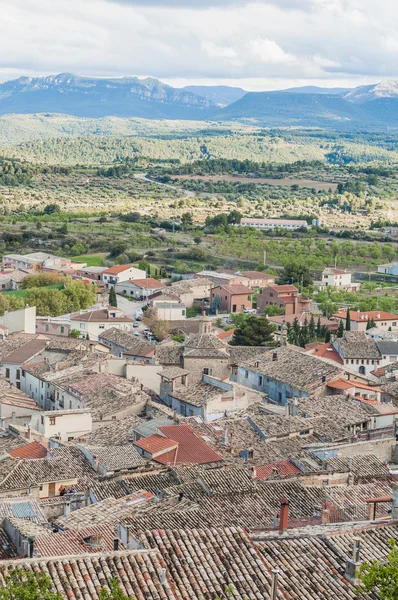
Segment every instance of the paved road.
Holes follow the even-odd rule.
[[[146,174],[142,173],[137,173],[133,176],[136,178],[150,183],[155,183],[162,186],[181,192],[185,193],[185,197],[196,197],[196,193],[192,191],[183,189],[184,188],[173,185],[155,181],[147,177]]]

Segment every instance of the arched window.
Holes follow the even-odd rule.
[[[359,373],[363,375],[365,375],[365,366],[363,365],[362,364],[359,368]]]

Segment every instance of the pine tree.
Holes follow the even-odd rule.
[[[367,330],[371,329],[372,328],[376,327],[375,321],[372,319],[370,319],[368,318],[366,329]]]
[[[347,308],[346,319],[346,324],[345,329],[346,331],[350,331],[351,329],[351,321],[350,312],[349,308]]]
[[[309,335],[309,339],[312,340],[316,337],[315,324],[314,316],[312,314],[311,317],[309,324],[308,331]]]
[[[337,336],[338,338],[342,338],[344,333],[344,325],[342,320],[340,320],[337,332]]]
[[[330,343],[331,339],[331,335],[330,330],[327,330],[325,336],[325,343]]]
[[[319,315],[317,322],[316,330],[316,334],[317,338],[320,338],[321,336],[321,320]]]
[[[117,307],[117,298],[114,286],[111,286],[109,293],[109,305],[115,307]]]

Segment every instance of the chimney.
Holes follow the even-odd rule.
[[[278,576],[280,571],[277,569],[273,569],[272,572],[272,580],[271,595],[270,600],[277,600],[277,598]]]
[[[70,516],[71,510],[71,505],[70,501],[66,501],[64,504],[64,518],[68,518],[66,517]]]
[[[254,466],[252,466],[251,469],[251,475],[252,479],[256,479],[257,473],[256,467]]]
[[[353,556],[352,560],[348,560],[346,565],[345,576],[347,580],[356,585],[359,583],[357,575],[358,573],[358,568],[361,564],[360,559],[360,538],[354,536],[353,541]]]
[[[279,529],[279,533],[281,534],[286,530],[288,526],[289,504],[288,499],[286,498],[281,498],[280,502],[281,502],[280,510]]]
[[[97,456],[94,456],[93,459],[93,467],[96,472],[98,472],[99,468],[99,460]]]
[[[166,569],[164,568],[162,568],[160,579],[160,582],[162,586],[165,586],[166,584]]]
[[[35,538],[33,537],[28,537],[28,558],[33,558],[34,554],[34,544]]]
[[[117,552],[118,550],[119,552],[119,540],[116,536],[113,540],[113,551]]]
[[[273,352],[272,357],[272,361],[277,361],[278,359],[278,354],[277,352]]]
[[[27,427],[26,437],[29,441],[31,438],[31,424],[29,423]]]

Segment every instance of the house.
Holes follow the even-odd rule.
[[[61,441],[70,441],[88,434],[92,431],[92,420],[91,411],[86,409],[69,409],[71,410],[43,411],[37,429],[45,438],[54,438]]]
[[[19,289],[21,283],[27,276],[33,272],[32,270],[28,269],[23,270],[21,269],[14,269],[0,272],[0,290],[3,291],[11,290],[15,290]]]
[[[265,273],[261,271],[242,271],[235,274],[241,275],[250,280],[248,286],[252,288],[263,288],[263,287],[275,284],[275,280],[276,276]]]
[[[35,306],[28,307],[22,309],[6,312],[4,315],[0,316],[0,324],[8,329],[9,333],[18,333],[35,334],[36,308]]]
[[[24,255],[12,254],[4,255],[2,263],[4,268],[23,269],[52,270],[67,271],[72,273],[81,268],[85,267],[85,263],[76,263],[69,259],[53,255],[43,252],[35,252]]]
[[[190,426],[184,425],[159,426],[158,433],[134,442],[134,446],[143,457],[165,465],[187,465],[210,464],[219,462],[223,460],[204,440],[196,436]]]
[[[160,396],[164,403],[181,415],[200,417],[207,421],[215,420],[239,410],[247,408],[249,400],[248,395],[244,388],[208,375],[203,375],[201,382],[191,385],[189,381],[189,372],[174,366],[174,368],[165,369],[159,373],[161,378],[160,391]]]
[[[115,307],[108,306],[107,308],[90,310],[72,314],[70,318],[70,324],[71,330],[78,330],[81,337],[91,340],[98,340],[101,333],[111,328],[115,328],[126,332],[130,331],[133,318],[125,314],[119,309]]]
[[[224,284],[212,288],[210,294],[210,304],[213,305],[217,297],[219,298],[222,312],[226,312],[233,313],[242,312],[246,309],[251,309],[252,305],[251,298],[252,290],[248,287],[242,284]]]
[[[58,336],[68,337],[71,329],[70,324],[70,319],[69,315],[64,315],[56,317],[36,317],[36,325],[35,330],[37,334],[53,335]]]
[[[129,265],[116,265],[106,269],[102,273],[102,279],[105,284],[109,287],[109,285],[115,285],[119,283],[126,282],[130,280],[141,279],[145,279],[146,275],[145,271]]]
[[[162,289],[164,286],[161,282],[151,277],[145,278],[125,281],[115,284],[115,289],[116,293],[127,296],[131,296],[140,300],[146,299],[156,292]]]
[[[151,301],[160,295],[164,295],[166,300],[168,296],[180,300],[187,308],[191,308],[195,302],[201,302],[209,298],[210,294],[210,290],[213,284],[211,280],[207,278],[194,278],[192,279],[179,281],[173,283],[169,286],[163,288],[151,296],[150,297]]]
[[[276,228],[280,228],[285,229],[288,231],[292,231],[301,228],[307,229],[309,224],[304,220],[296,220],[274,219],[246,218],[242,218],[239,226],[246,227],[253,227],[257,229],[264,230],[272,230]]]
[[[2,358],[0,369],[1,373],[5,380],[14,386],[25,391],[25,387],[24,376],[22,370],[23,365],[31,362],[38,356],[39,356],[46,347],[49,342],[44,339],[34,339],[28,341]]]
[[[166,301],[156,298],[151,301],[151,305],[156,311],[159,319],[169,321],[179,321],[186,318],[186,306],[184,303],[170,299]]]
[[[82,278],[89,279],[93,281],[102,281],[102,274],[108,269],[105,267],[93,266],[91,267],[85,267],[76,271],[76,277]]]
[[[195,279],[200,279],[204,278],[208,280],[215,286],[225,284],[233,284],[231,285],[240,284],[249,287],[249,278],[243,276],[243,275],[226,272],[224,270],[220,271],[221,270],[213,271],[205,270],[195,274]]]
[[[337,338],[333,342],[333,346],[347,367],[352,371],[356,371],[362,375],[368,375],[379,366],[382,366],[383,362],[382,355],[378,347],[378,343],[366,337],[365,332],[359,331],[345,331],[342,338]]]
[[[266,312],[269,305],[274,305],[284,309],[286,316],[291,315],[299,315],[304,312],[310,312],[311,299],[302,297],[297,288],[293,285],[288,284],[286,285],[272,285],[265,287],[257,297],[257,310],[260,314]]]
[[[398,315],[389,313],[382,311],[350,311],[351,331],[366,331],[368,324],[368,322],[373,321],[378,329],[382,329],[386,331],[390,329],[393,330],[398,330]],[[345,328],[346,322],[347,311],[341,308],[338,312],[333,314],[330,318],[338,321],[342,320]]]
[[[376,341],[387,341],[398,342],[398,330],[393,331],[385,330],[377,327],[373,327],[366,330],[366,334],[368,338],[373,339]]]
[[[327,287],[331,287],[348,291],[358,291],[360,284],[356,284],[352,283],[352,274],[344,270],[333,268],[327,268],[323,269],[322,276],[321,290]]]
[[[230,380],[267,395],[271,402],[284,406],[291,398],[299,398],[308,396],[314,393],[322,393],[326,388],[327,383],[343,373],[342,367],[338,365],[310,355],[299,350],[287,347],[270,350],[248,361],[238,361],[232,366]]]
[[[398,263],[396,262],[392,262],[394,263],[390,263],[379,265],[377,268],[377,272],[383,274],[398,276]]]
[[[142,363],[152,363],[155,352],[155,345],[145,340],[137,338],[130,332],[122,331],[116,328],[110,328],[99,336],[99,341],[108,347],[113,355],[130,360]]]

